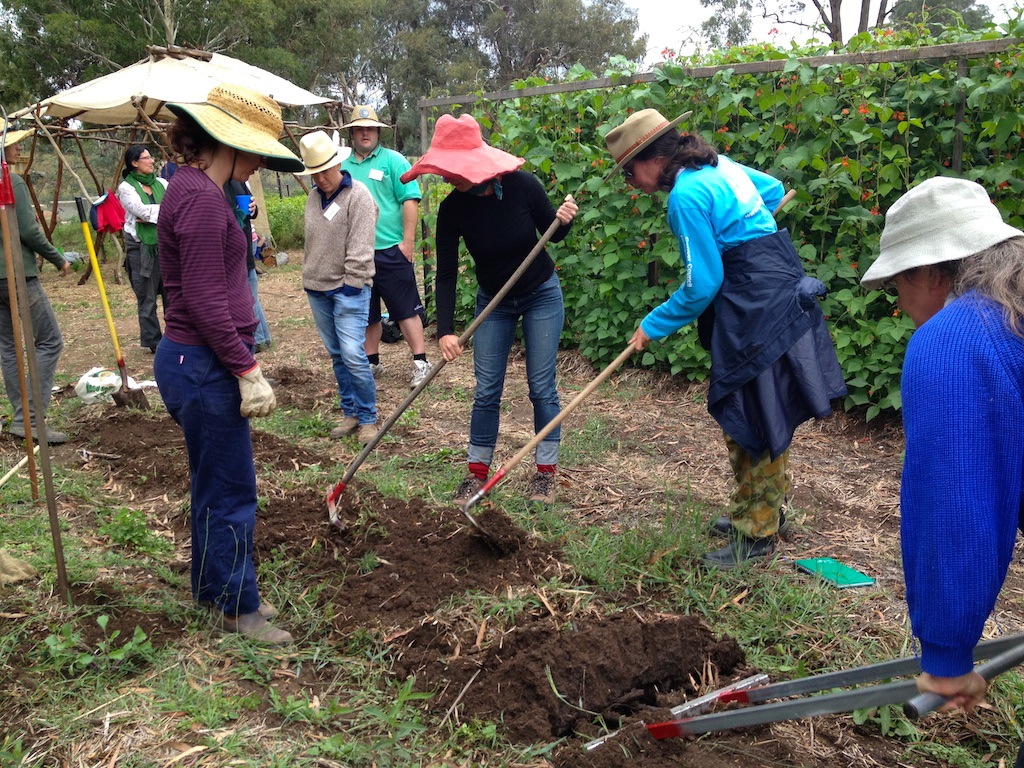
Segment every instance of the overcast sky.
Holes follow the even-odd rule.
[[[648,34],[648,65],[662,60],[661,51],[667,47],[683,53],[691,51],[689,42],[702,22],[711,16],[710,9],[704,8],[698,0],[625,0],[627,5],[637,10],[640,30]],[[843,30],[855,30],[858,22],[860,3],[856,0],[844,0]],[[786,41],[794,37],[802,43],[810,34],[803,28],[792,25],[779,25],[779,35],[773,39]],[[1003,9],[1007,4],[1002,0],[981,0],[991,8],[997,23],[1006,20],[1007,14]],[[759,40],[767,40],[770,24],[760,19],[754,19],[754,37]],[[807,4],[809,9],[807,19],[810,23],[816,19],[811,2]],[[877,1],[872,3],[874,13],[877,6]]]

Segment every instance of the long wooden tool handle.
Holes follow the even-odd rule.
[[[628,358],[637,350],[631,342],[616,359],[611,363],[594,379],[542,429],[494,474],[466,504],[466,510],[470,509],[477,501],[485,495],[512,469],[548,435],[584,400]]]
[[[349,466],[342,480],[333,488],[328,497],[328,507],[331,513],[331,520],[335,520],[337,500],[360,466],[402,414],[437,374],[447,361],[442,357],[438,363],[434,364],[420,383],[392,413]],[[505,297],[547,244],[562,223],[556,216],[547,229],[517,269],[464,331],[457,341],[460,347],[465,345],[483,321]]]
[[[773,212],[773,216],[778,214],[791,200],[795,198],[796,194],[796,189],[790,189],[784,196],[778,205]]]

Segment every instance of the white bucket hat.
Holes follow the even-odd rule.
[[[352,151],[350,147],[341,147],[338,143],[338,137],[336,131],[333,139],[324,131],[320,130],[306,134],[300,140],[299,145],[300,153],[305,169],[296,175],[312,175],[326,170],[341,163],[348,158]]]
[[[878,289],[890,278],[913,268],[960,260],[1014,237],[1024,236],[1024,232],[1006,224],[984,188],[973,181],[949,177],[936,177],[925,181],[903,195],[888,210],[880,243],[880,254],[860,280],[867,289]]]

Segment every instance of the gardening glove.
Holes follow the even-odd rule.
[[[240,411],[242,416],[248,418],[266,416],[273,412],[276,407],[276,398],[271,386],[262,373],[258,364],[237,378],[242,401]]]

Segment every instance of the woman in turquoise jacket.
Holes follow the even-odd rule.
[[[829,415],[831,399],[846,394],[841,370],[816,297],[826,293],[822,282],[806,276],[786,230],[779,231],[771,211],[781,203],[785,192],[779,180],[720,155],[698,135],[678,133],[675,126],[690,113],[670,122],[654,109],[637,111],[606,135],[607,145],[629,184],[649,194],[668,191],[668,221],[679,243],[685,275],[678,290],[643,319],[630,341],[640,350],[697,320],[702,344],[710,351],[712,363],[708,410],[723,428],[736,484],[727,514],[713,523],[712,533],[728,537],[728,544],[703,556],[708,565],[725,568],[772,555],[790,485],[787,469],[788,451],[796,426],[809,418]]]

